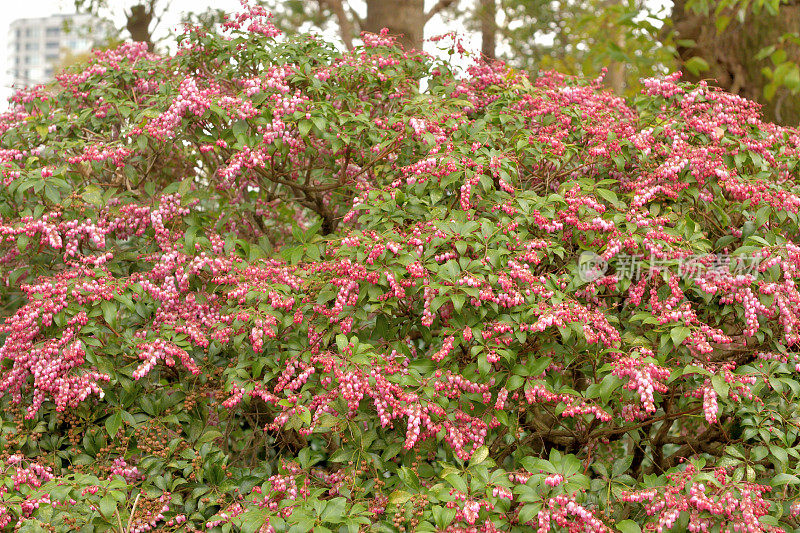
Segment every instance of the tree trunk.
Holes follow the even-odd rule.
[[[616,95],[622,95],[625,89],[626,71],[626,66],[623,61],[613,60],[608,62],[608,69],[604,82]],[[622,33],[627,30],[607,21],[601,30],[605,33],[607,39],[623,49],[625,45],[625,35]],[[603,9],[611,11],[618,7],[622,0],[605,0],[599,4]]]
[[[143,4],[139,4],[132,7],[130,12],[126,14],[127,19],[126,23],[126,27],[130,34],[133,41],[138,42],[143,42],[147,43],[149,51],[153,51],[154,45],[149,28],[153,18],[153,6],[154,2],[151,1],[149,9]]]
[[[694,40],[695,46],[678,46],[679,60],[684,64],[693,57],[700,57],[708,63],[710,69],[693,75],[684,69],[684,79],[693,82],[705,79],[729,92],[740,95],[763,105],[762,111],[766,120],[792,126],[800,124],[800,99],[793,97],[787,89],[779,88],[771,101],[764,97],[764,88],[770,80],[762,73],[762,68],[773,66],[769,59],[755,60],[756,56],[761,49],[777,42],[783,34],[797,31],[800,26],[800,4],[781,4],[778,16],[771,16],[762,9],[758,14],[748,13],[744,22],[738,21],[734,13],[724,12],[719,15],[732,17],[729,23],[720,33],[716,26],[717,18],[713,15],[698,14],[686,9],[686,0],[674,0],[672,18],[677,40]],[[787,49],[791,60],[800,61],[798,48]]]
[[[363,30],[374,33],[379,33],[384,27],[388,29],[390,34],[397,37],[397,42],[407,49],[422,49],[423,41],[423,32],[425,21],[424,0],[367,0],[367,16],[364,22]]]
[[[485,60],[491,61],[496,59],[497,11],[496,0],[480,0],[479,7],[478,17],[480,21],[481,39],[481,54]]]
[[[328,7],[336,18],[340,30],[340,34],[345,45],[348,50],[353,50],[354,46],[353,45],[353,25],[347,15],[344,0],[318,0],[321,7]]]
[[[611,61],[609,67],[606,79],[607,86],[617,95],[622,95],[625,89],[626,69],[625,63],[618,61]],[[624,38],[620,33],[616,38],[616,44],[621,47],[624,46]]]

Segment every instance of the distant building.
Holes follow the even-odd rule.
[[[57,66],[70,56],[85,53],[104,40],[106,35],[105,27],[88,15],[71,14],[73,15],[53,15],[48,17],[19,19],[10,24],[8,63],[13,87],[29,86],[48,82],[53,78]]]

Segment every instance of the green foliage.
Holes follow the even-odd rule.
[[[37,531],[46,524],[58,531],[199,530],[223,531],[380,531],[495,530],[639,531],[648,529],[777,531],[797,528],[800,444],[797,413],[800,244],[798,237],[798,132],[761,122],[754,104],[707,87],[675,83],[676,78],[643,80],[644,92],[626,102],[592,83],[555,74],[533,80],[501,65],[476,64],[463,79],[425,54],[401,52],[386,36],[373,36],[353,52],[342,52],[314,37],[282,37],[264,13],[254,7],[229,22],[222,36],[198,27],[184,36],[179,54],[165,59],[133,44],[102,53],[49,86],[21,93],[0,121],[0,248],[4,323],[0,331],[0,527]],[[756,271],[738,271],[755,258]]]
[[[600,0],[555,3],[540,1],[503,0],[500,5],[506,24],[501,30],[503,48],[510,50],[501,57],[512,66],[534,72],[552,70],[568,74],[595,78],[604,69],[621,69],[624,85],[614,89],[620,89],[627,95],[635,95],[641,88],[639,79],[666,74],[675,68],[674,48],[664,30],[664,24],[668,24],[668,14],[662,11],[654,11],[654,7],[633,0],[620,2]]]

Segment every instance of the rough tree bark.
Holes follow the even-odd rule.
[[[126,27],[130,34],[133,41],[138,42],[145,42],[149,50],[153,51],[154,45],[150,29],[150,25],[153,19],[153,5],[155,2],[151,1],[149,5],[139,4],[132,7],[130,12],[126,14]]]
[[[605,81],[606,85],[617,95],[621,95],[625,89],[626,69],[625,63],[621,61],[610,61],[607,74]],[[618,27],[612,27],[606,26],[605,30],[608,31],[611,38],[620,48],[624,47],[625,38],[623,32],[626,30]],[[606,9],[610,9],[619,4],[621,0],[606,0],[605,5]]]
[[[681,64],[698,55],[709,64],[710,69],[695,76],[684,70],[684,79],[696,82],[703,78],[728,91],[761,103],[766,119],[785,125],[798,125],[800,121],[800,98],[794,97],[785,89],[779,89],[772,100],[766,101],[762,88],[770,81],[762,72],[762,67],[771,66],[769,59],[755,60],[756,55],[763,47],[777,42],[781,35],[800,30],[800,6],[796,3],[781,4],[778,16],[770,16],[763,10],[757,15],[749,13],[745,21],[740,23],[734,16],[722,32],[717,32],[715,16],[694,13],[686,7],[687,0],[675,0],[673,5],[672,20],[677,39],[695,41],[695,47],[677,46]],[[790,52],[790,59],[800,60],[800,54],[795,47],[794,58]],[[723,13],[729,17],[732,13]]]
[[[347,15],[344,3],[340,0],[318,0],[320,6],[329,8],[335,16],[340,29],[340,34],[344,43],[348,50],[353,50],[353,43],[354,29],[353,24]]]
[[[329,9],[331,13],[336,19],[343,40],[348,49],[352,48],[353,38],[357,35],[355,30],[378,33],[384,28],[388,29],[390,34],[397,37],[397,42],[407,49],[422,49],[424,34],[424,27],[432,17],[455,4],[458,0],[440,0],[426,13],[424,9],[425,0],[367,0],[367,16],[363,20],[359,17],[351,4],[345,0],[316,0],[320,7]]]
[[[425,21],[424,0],[367,0],[367,14],[362,30],[378,34],[384,27],[388,29],[390,34],[398,37],[398,42],[406,49],[416,48],[421,50],[423,42],[423,32]]]
[[[496,0],[480,0],[479,7],[478,17],[480,21],[481,41],[481,53],[483,58],[488,61],[496,60],[496,38],[498,29],[496,20],[497,14],[497,5]]]

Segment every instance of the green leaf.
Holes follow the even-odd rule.
[[[44,194],[47,199],[53,204],[61,204],[62,198],[56,187],[50,185],[46,185],[44,190]]]
[[[681,346],[685,339],[691,334],[691,330],[687,327],[683,326],[679,326],[672,329],[670,333],[671,338],[676,348]]]
[[[244,120],[241,119],[234,122],[232,126],[232,130],[234,134],[237,138],[243,135],[249,128],[248,123]]]
[[[610,190],[606,189],[599,188],[595,190],[596,193],[612,205],[615,206],[619,201],[616,193]]]
[[[525,456],[520,460],[520,464],[531,474],[537,474],[540,470],[544,470],[552,473],[556,473],[549,462],[544,460],[537,457],[529,456]]]
[[[637,523],[632,520],[627,519],[616,523],[616,528],[622,533],[641,533],[641,528]]]
[[[528,366],[529,371],[531,376],[537,376],[541,374],[552,362],[552,358],[548,357],[540,357],[542,358],[532,359]]]
[[[26,250],[29,243],[29,238],[27,234],[21,234],[17,236],[16,243],[17,248],[20,253]]]
[[[800,477],[791,474],[785,473],[780,473],[772,477],[771,484],[776,487],[780,487],[786,485],[795,485],[800,484]]]
[[[711,382],[714,389],[722,398],[727,398],[729,391],[730,387],[723,377],[719,375],[713,375],[711,378]]]
[[[349,341],[346,335],[341,334],[337,334],[336,338],[336,342],[339,353],[344,353]]]
[[[622,385],[623,381],[619,378],[611,374],[605,376],[600,384],[599,391],[599,396],[603,403],[607,403],[609,400],[613,392]]]
[[[786,450],[779,446],[774,445],[770,445],[769,450],[773,457],[781,464],[786,464],[788,461],[788,454]]]
[[[346,462],[352,460],[355,454],[351,448],[347,448],[339,447],[328,459],[328,461],[334,463],[341,463]]]
[[[258,531],[264,523],[267,517],[267,513],[263,510],[258,508],[254,509],[251,508],[241,516],[241,533],[254,533]]]
[[[435,523],[440,530],[445,530],[446,527],[450,525],[453,521],[457,512],[455,508],[451,508],[439,506],[435,506],[433,511]]]
[[[518,516],[518,520],[520,524],[524,524],[530,521],[537,516],[541,509],[541,505],[537,503],[532,503],[526,505],[521,508]]]
[[[708,62],[704,59],[698,56],[695,56],[684,62],[684,67],[692,74],[696,76],[701,72],[706,71],[710,69]]]
[[[787,73],[784,79],[784,84],[788,89],[794,93],[798,92],[800,89],[800,69],[795,63]]]
[[[117,308],[116,304],[112,301],[105,300],[101,302],[101,306],[103,317],[106,323],[112,327],[116,327],[117,319]]]
[[[303,517],[299,519],[298,523],[294,524],[288,531],[288,533],[306,533],[316,529],[314,527],[315,523],[315,519],[310,517]]]
[[[298,415],[303,423],[307,426],[311,425],[312,418],[312,414],[307,408],[303,407],[298,407],[297,411]]]
[[[619,477],[625,473],[628,472],[633,461],[633,455],[627,455],[617,460],[613,463],[612,470],[612,477],[615,478]]]
[[[189,176],[181,181],[178,187],[178,193],[184,196],[191,190],[191,187],[194,182],[194,176]],[[131,168],[130,166],[125,168]]]
[[[472,466],[479,464],[485,461],[489,453],[489,449],[485,446],[481,446],[475,452],[469,461],[469,465]]]
[[[122,414],[119,411],[107,418],[105,422],[105,427],[110,437],[114,438],[117,433],[123,422]]]
[[[385,461],[391,459],[397,455],[403,448],[403,442],[393,442],[386,447],[381,457]]]
[[[344,497],[337,497],[327,502],[325,508],[320,517],[323,522],[340,523],[345,516],[346,500]]]
[[[466,482],[458,473],[452,472],[445,475],[444,478],[452,487],[461,492],[466,493],[468,489]]]
[[[454,307],[455,311],[460,313],[466,301],[466,296],[462,293],[457,293],[452,296],[452,303]]]
[[[731,17],[727,15],[721,14],[716,17],[715,24],[718,34],[723,32],[727,27],[731,21]]]
[[[103,204],[103,198],[101,189],[95,185],[89,185],[81,196],[87,202],[96,207],[101,207]]]
[[[311,120],[316,128],[321,132],[319,133],[324,133],[326,130],[326,126],[327,124],[324,118],[319,116],[314,116]]]
[[[399,490],[391,493],[388,500],[390,504],[397,505],[401,505],[411,499],[412,495],[408,492]]]
[[[199,446],[205,443],[213,441],[223,436],[223,435],[220,431],[211,429],[207,431],[197,440],[196,445]]]
[[[100,511],[103,516],[108,519],[112,518],[116,513],[117,506],[116,501],[112,497],[108,496],[104,496],[100,501],[99,506]]]

